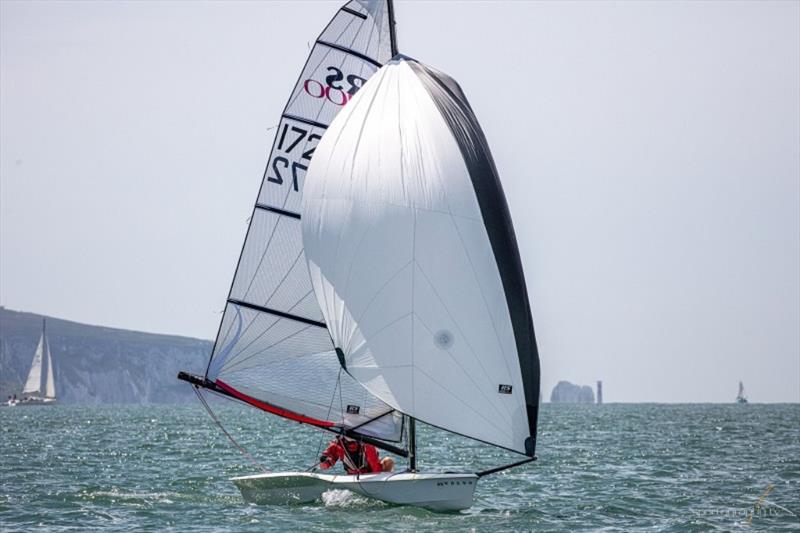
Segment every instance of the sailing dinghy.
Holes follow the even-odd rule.
[[[388,0],[354,0],[342,7],[316,42],[282,116],[208,367],[204,377],[180,373],[179,378],[214,392],[297,422],[359,440],[408,459],[408,470],[351,476],[301,472],[265,473],[232,478],[246,501],[258,503],[310,502],[332,488],[342,488],[385,501],[447,511],[470,508],[479,477],[534,460],[539,391],[539,362],[523,271],[506,201],[485,139],[464,95],[453,79],[397,52],[392,3]],[[519,453],[524,459],[481,472],[445,473],[417,471],[416,460],[416,421]]]

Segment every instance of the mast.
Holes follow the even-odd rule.
[[[409,471],[416,472],[416,460],[417,456],[416,451],[416,429],[415,425],[416,421],[414,417],[409,417],[409,449],[408,453],[409,465]]]
[[[389,17],[389,25],[391,48],[391,53],[393,57],[398,54],[397,38],[396,33],[396,23],[394,13],[394,4],[393,0],[387,0],[388,13]]]
[[[45,356],[48,352],[49,344],[47,340],[46,333],[46,318],[43,317],[42,336],[43,349],[42,362],[43,364],[47,365],[48,372],[50,368],[49,362]],[[40,394],[46,397],[47,391],[47,375],[40,376],[44,379],[44,383],[40,385]]]

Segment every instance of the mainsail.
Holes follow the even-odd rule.
[[[41,394],[42,390],[42,369],[44,357],[45,341],[43,333],[38,343],[23,391],[23,394]]]
[[[340,9],[316,41],[299,79],[282,114],[225,309],[205,378],[219,390],[264,410],[295,420],[324,428],[353,430],[359,434],[395,441],[402,439],[402,416],[390,406],[376,398],[341,369],[311,285],[302,243],[300,205],[305,174],[318,143],[329,124],[366,82],[396,52],[389,3],[385,0],[353,0]]]
[[[49,398],[55,398],[55,388],[53,370],[52,358],[48,343],[46,352],[47,356],[46,360],[47,362],[47,376],[45,384],[45,396]]]
[[[397,56],[372,77],[333,122],[319,144],[305,181],[302,209],[303,242],[315,293],[341,362],[347,373],[391,407],[431,425],[530,456],[534,456],[539,392],[539,362],[522,266],[505,197],[485,138],[463,93],[454,79],[405,56]]]

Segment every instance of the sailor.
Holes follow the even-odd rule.
[[[328,446],[321,456],[319,465],[324,471],[335,465],[338,460],[342,461],[347,474],[352,475],[385,472],[391,472],[394,467],[394,460],[390,457],[379,458],[377,450],[375,446],[363,443],[346,436],[337,436]]]

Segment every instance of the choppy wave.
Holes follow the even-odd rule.
[[[480,479],[473,508],[458,514],[438,514],[415,508],[387,505],[347,491],[329,490],[318,503],[287,506],[246,505],[228,478],[253,472],[253,467],[231,445],[198,407],[35,407],[0,410],[0,527],[3,531],[76,530],[127,531],[131,529],[225,531],[301,530],[318,531],[333,529],[421,531],[506,530],[575,531],[580,530],[800,530],[800,405],[629,405],[573,406],[543,405],[537,463]],[[263,463],[273,470],[305,470],[329,435],[250,410],[225,404],[217,407],[230,432]],[[515,460],[517,456],[423,427],[419,437],[420,469],[477,470]]]

